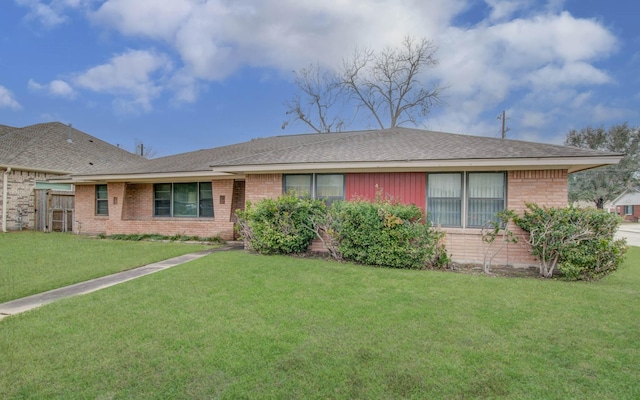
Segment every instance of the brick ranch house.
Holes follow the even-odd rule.
[[[374,199],[377,193],[403,203],[413,203],[427,212],[432,221],[446,232],[446,245],[454,261],[476,263],[482,260],[481,226],[498,211],[507,208],[522,212],[527,201],[549,206],[566,206],[568,199],[568,173],[617,163],[622,155],[563,146],[453,134],[405,128],[393,128],[382,130],[280,136],[256,139],[242,143],[159,158],[134,168],[106,169],[98,173],[74,174],[69,181],[76,185],[76,219],[81,223],[81,233],[150,233],[234,237],[235,210],[243,209],[246,201],[255,202],[266,197],[276,197],[289,190],[328,200]],[[508,246],[495,261],[512,265],[531,265],[533,261],[526,247],[522,243]]]
[[[638,222],[640,215],[640,190],[633,188],[629,188],[619,195],[618,197],[611,201],[611,205],[615,211],[615,213],[622,217],[625,221]]]
[[[74,186],[69,183],[52,183],[50,179],[74,173],[88,173],[124,165],[138,165],[147,161],[142,158],[71,127],[58,122],[32,125],[20,128],[0,125],[0,189],[2,193],[0,197],[0,218],[2,222],[2,232],[20,229],[33,229],[48,230],[50,222],[46,210],[56,198],[64,202],[70,214],[68,220],[72,224]],[[37,194],[42,195],[41,199],[46,204],[36,205]]]

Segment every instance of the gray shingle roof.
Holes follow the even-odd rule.
[[[261,152],[231,159],[213,161],[216,166],[304,163],[388,161],[449,160],[480,159],[540,158],[603,156],[602,152],[572,147],[494,138],[446,133],[407,128],[392,128],[381,130],[351,132],[332,134],[316,134],[290,140],[284,148],[266,148]],[[271,139],[263,139],[267,143]]]
[[[640,205],[640,192],[636,189],[627,189],[620,195],[615,199],[611,202],[615,206],[630,205]]]
[[[17,129],[17,128],[5,125],[0,124],[0,137],[9,132],[13,130]]]
[[[123,167],[134,168],[144,164],[148,160],[96,138],[76,129],[58,122],[53,122],[33,125],[21,128],[0,127],[0,144],[0,166],[24,167],[32,170],[55,171],[62,173],[89,174],[99,171],[114,169]],[[71,142],[67,141],[70,134]]]
[[[277,136],[257,139],[237,144],[168,156],[151,160],[134,168],[128,167],[108,171],[112,173],[161,173],[199,171],[210,171],[212,166],[223,171],[224,167],[284,164],[371,162],[459,160],[496,159],[596,157],[609,156],[618,154],[565,146],[537,143],[514,140],[454,134],[407,128],[391,128],[391,129],[322,134],[308,134]]]

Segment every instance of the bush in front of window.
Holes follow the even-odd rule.
[[[400,268],[419,269],[427,267],[444,267],[450,262],[441,241],[443,233],[432,228],[429,222],[423,220],[422,210],[414,205],[407,205],[386,201],[335,202],[329,211],[335,241],[338,245],[338,250],[343,259],[365,264]]]
[[[544,277],[551,277],[556,266],[566,279],[573,280],[589,280],[601,277],[616,270],[621,264],[626,250],[626,243],[624,239],[616,240],[614,235],[618,228],[621,220],[617,215],[600,210],[575,208],[571,206],[562,208],[553,208],[541,207],[535,204],[527,204],[527,209],[523,215],[514,218],[514,222],[521,228],[530,234],[528,241],[531,246],[531,253],[540,261],[540,275]]]
[[[293,195],[287,194],[275,199],[264,199],[254,204],[248,202],[245,211],[237,211],[239,233],[247,243],[249,248],[261,254],[293,254],[305,252],[315,237],[315,233],[310,227],[311,216],[318,213],[326,213],[326,208],[322,201],[305,198],[301,199]]]

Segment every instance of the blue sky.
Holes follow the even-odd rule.
[[[207,0],[2,0],[0,4],[0,124],[20,127],[46,121],[61,121],[109,142],[133,149],[135,138],[156,149],[158,156],[240,142],[258,137],[309,132],[303,124],[280,129],[286,119],[284,102],[295,94],[292,71],[317,62],[328,68],[337,68],[356,46],[378,49],[399,44],[405,35],[428,38],[438,46],[439,67],[426,73],[423,79],[447,85],[443,104],[422,121],[418,127],[449,132],[499,137],[501,124],[496,118],[504,108],[507,113],[508,137],[559,144],[570,129],[621,123],[640,125],[640,32],[637,21],[640,3],[630,0],[440,0],[408,1],[386,0]],[[372,121],[360,120],[352,129],[373,128]]]

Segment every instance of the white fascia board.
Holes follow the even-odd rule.
[[[193,171],[191,172],[150,173],[132,174],[115,174],[93,175],[74,175],[60,182],[80,184],[84,183],[89,184],[99,182],[143,182],[147,183],[160,182],[186,182],[204,178],[213,179],[245,177],[243,175],[212,171]]]
[[[3,169],[12,168],[10,169],[15,170],[33,172],[38,172],[55,174],[62,175],[66,175],[71,173],[69,171],[55,170],[39,168],[23,166],[10,164],[0,164],[0,168]]]
[[[541,158],[501,159],[438,160],[420,161],[409,160],[405,161],[371,162],[307,163],[225,166],[212,166],[214,172],[238,173],[236,172],[252,173],[316,172],[323,171],[361,172],[387,170],[400,172],[405,171],[422,171],[431,170],[436,171],[459,170],[485,170],[489,169],[512,170],[535,169],[568,169],[569,173],[618,163],[623,156],[607,156],[603,157]]]

